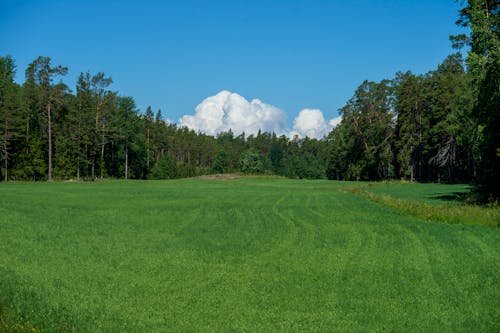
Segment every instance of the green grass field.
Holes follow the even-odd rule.
[[[461,223],[460,214],[450,224],[419,213],[419,207],[433,207],[442,215],[462,205],[448,198],[467,188],[460,186],[405,184],[368,184],[361,189],[357,183],[257,178],[244,178],[232,180],[187,179],[171,181],[75,183],[0,183],[0,331],[14,332],[63,331],[103,332],[240,331],[297,331],[500,332],[500,232],[497,227],[500,216],[498,208],[473,207],[473,225]],[[404,204],[417,201],[415,208],[404,210]]]

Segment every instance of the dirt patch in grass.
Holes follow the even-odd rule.
[[[237,179],[241,178],[241,175],[237,174],[214,174],[210,175],[206,175],[195,177],[200,179],[219,180],[226,180]]]

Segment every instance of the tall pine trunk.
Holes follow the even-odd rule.
[[[125,151],[125,178],[127,181],[128,177],[128,146],[126,146]]]
[[[78,123],[77,142],[77,179],[79,182],[80,178],[80,157],[81,153],[80,144],[81,139],[80,135],[81,130],[80,127],[80,123]]]
[[[104,126],[104,122],[102,122],[102,127],[101,142],[101,146],[100,165],[100,178],[103,179],[104,163],[104,157],[105,143]]]
[[[47,106],[48,127],[48,181],[51,182],[52,180],[52,139],[51,118],[51,107],[50,102]]]
[[[5,168],[4,180],[7,181],[8,179],[8,113],[6,110],[5,115],[5,119],[4,138],[3,142],[4,158],[4,170]]]
[[[147,131],[147,164],[147,172],[149,172],[150,168],[150,129],[148,124]]]

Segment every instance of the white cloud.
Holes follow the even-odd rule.
[[[299,115],[295,118],[294,122],[293,129],[290,133],[291,137],[296,135],[300,137],[308,137],[313,138],[320,139],[327,135],[332,129],[340,123],[341,117],[333,118],[327,122],[324,117],[322,112],[318,109],[304,109],[299,112]]]
[[[274,132],[279,135],[286,134],[290,137],[297,135],[301,138],[306,137],[321,139],[325,136],[336,126],[340,123],[342,117],[337,117],[326,121],[320,109],[302,109],[294,121],[293,128],[291,131],[286,129],[286,115],[284,111],[272,105],[264,103],[257,98],[249,102],[243,97],[236,93],[229,92],[224,90],[213,96],[211,96],[202,101],[195,109],[194,115],[184,115],[179,120],[180,126],[185,126],[196,131],[198,131],[214,136],[223,131],[227,131],[231,129],[236,136],[244,132],[248,135],[255,134],[260,130],[264,132]]]
[[[237,135],[243,132],[247,134],[256,134],[259,130],[281,134],[285,132],[286,115],[282,110],[272,105],[266,104],[256,98],[250,102],[238,94],[227,91],[222,91],[215,95],[204,99],[196,108],[194,115],[186,115],[180,118],[179,123],[182,126],[211,135],[215,135],[220,132],[231,130]]]

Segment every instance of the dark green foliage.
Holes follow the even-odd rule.
[[[365,81],[356,91],[354,95],[342,109],[342,123],[336,128],[337,133],[330,136],[331,141],[340,146],[331,151],[343,156],[331,156],[328,171],[330,178],[355,180],[386,179],[393,176],[391,165],[392,159],[391,138],[394,134],[392,88],[389,81],[385,80],[379,83]],[[345,158],[345,163],[341,160]]]
[[[7,181],[9,178],[9,171],[12,167],[15,156],[16,150],[20,148],[19,140],[22,133],[22,120],[21,116],[24,112],[25,107],[22,99],[20,87],[14,83],[15,67],[14,60],[8,56],[6,57],[0,57],[0,117],[2,126],[0,129],[1,140],[0,147],[0,175],[0,179]]]
[[[251,173],[255,174],[264,172],[264,164],[262,160],[262,155],[254,149],[251,148],[245,151],[241,157],[240,162],[240,170],[245,173]]]
[[[394,80],[377,83],[365,82],[358,88],[353,97],[342,110],[343,116],[342,123],[329,134],[328,141],[330,145],[327,173],[328,179],[371,180],[401,178],[410,180],[446,182],[470,182],[477,169],[478,161],[482,158],[478,148],[481,134],[481,128],[471,115],[473,96],[468,85],[472,75],[465,72],[461,55],[457,53],[447,57],[437,69],[418,76],[411,73],[397,73]]]
[[[178,178],[178,172],[177,167],[175,163],[167,153],[160,159],[159,159],[153,167],[150,174],[149,179],[171,179]]]
[[[14,163],[16,167],[12,170],[11,177],[12,180],[46,180],[47,174],[46,156],[44,153],[43,144],[40,138],[34,137],[30,137],[21,152],[17,155]]]
[[[213,164],[213,171],[216,173],[225,173],[228,169],[229,165],[229,161],[228,156],[225,150],[219,150],[215,156]]]
[[[474,123],[478,126],[480,135],[478,148],[480,156],[478,163],[476,180],[479,193],[486,199],[491,198],[500,198],[500,186],[497,185],[500,178],[500,156],[496,153],[500,147],[500,29],[500,6],[498,1],[492,0],[469,0],[460,13],[460,18],[456,23],[470,29],[470,36],[462,35],[453,39],[460,38],[469,44],[470,48],[467,59],[467,64],[472,77],[470,88],[474,93],[471,117]]]
[[[411,72],[404,73],[398,72],[394,81],[395,87],[395,108],[398,118],[397,124],[395,130],[396,134],[395,147],[396,172],[398,177],[406,178],[412,180],[422,178],[422,171],[424,164],[422,156],[423,145],[422,141],[424,128],[424,103],[422,77],[413,75]]]
[[[61,82],[55,83],[54,80],[59,76],[64,76],[67,72],[67,68],[59,65],[53,66],[49,57],[42,57],[40,56],[27,67],[26,74],[26,79],[25,88],[29,91],[29,95],[34,97],[31,105],[33,114],[38,114],[40,132],[46,134],[47,152],[47,180],[52,181],[53,157],[53,139],[55,135],[54,124],[57,112],[63,105],[64,94],[68,87]]]
[[[283,165],[284,154],[284,150],[282,146],[279,142],[273,142],[271,146],[269,154],[269,159],[271,163],[271,167],[273,171],[277,174],[281,174],[282,173]]]

